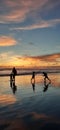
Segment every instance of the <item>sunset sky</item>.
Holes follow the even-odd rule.
[[[29,67],[36,67],[38,68],[43,66],[46,67],[54,66],[56,67],[60,66],[60,0],[0,0],[0,66],[10,66]]]

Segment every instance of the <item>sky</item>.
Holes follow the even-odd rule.
[[[52,67],[56,67],[56,68],[60,66],[60,0],[0,0],[0,67],[4,66],[5,67],[9,66],[7,67],[16,66],[26,68],[31,68]]]

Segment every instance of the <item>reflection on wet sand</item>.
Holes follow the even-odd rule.
[[[10,82],[10,81],[4,78],[0,79],[1,83],[0,88],[1,92],[0,90],[0,129],[3,130],[37,130],[58,130],[56,129],[60,130],[60,89],[56,89],[53,87],[59,87],[60,81],[60,75],[56,74],[50,74],[49,77],[51,80],[51,89],[49,89],[49,87],[50,83],[46,81],[45,83],[42,75],[37,75],[34,82],[34,78],[31,83],[31,76],[22,76],[16,77],[16,82]],[[17,93],[16,95],[12,94],[11,89],[12,89],[13,93],[15,93],[17,89]],[[43,90],[44,92],[48,91],[47,92],[46,94],[43,94]],[[35,87],[36,89],[36,93],[33,94],[34,91],[35,93]],[[7,81],[6,83],[5,80]],[[43,89],[44,86],[44,91]],[[32,91],[33,88],[33,93]],[[5,83],[4,85],[4,81]],[[10,84],[10,88],[9,86]],[[18,86],[18,88],[16,87]],[[17,86],[16,85],[17,83]]]
[[[49,77],[51,81],[51,86],[54,87],[60,87],[60,74],[54,73],[56,74],[49,74]],[[37,75],[35,79],[35,83],[38,84],[44,84],[44,79],[42,75]],[[47,80],[46,79],[47,82],[46,83],[49,81]]]
[[[50,75],[51,79],[52,87],[59,87],[60,89],[60,74],[52,74]]]
[[[43,92],[46,92],[48,89],[50,83],[51,85],[51,82],[48,82],[48,84],[45,80],[44,83],[44,87]]]
[[[35,91],[35,79],[32,79],[31,82],[34,93]]]
[[[20,76],[20,77],[16,77],[16,80],[17,80],[17,84],[19,84],[19,86],[25,87],[24,86],[27,87],[27,85],[30,85],[31,82],[31,84],[34,92],[35,92],[35,84],[44,84],[45,87],[44,87],[44,90],[43,91],[45,92],[46,91],[48,90],[48,86],[51,84],[53,88],[53,86],[60,87],[60,75],[59,74],[51,74],[49,76],[50,77],[50,81],[49,80],[45,80],[42,75],[37,75],[36,76],[34,75],[34,77],[32,79],[30,75],[27,76]],[[10,82],[10,85],[12,89],[14,94],[15,93],[17,89],[17,86],[15,85],[15,82]],[[30,82],[30,81],[32,81]],[[30,80],[31,79],[31,80]]]
[[[26,87],[29,85],[30,85],[31,81],[31,75],[27,75],[29,76],[17,76],[16,78],[17,84],[23,87],[23,86]],[[51,79],[51,83],[53,86],[60,87],[60,74],[49,74],[49,78]],[[44,79],[42,75],[36,75],[35,78],[35,84],[43,84],[44,83]]]
[[[60,123],[59,119],[53,118],[55,117],[49,116],[48,115],[41,113],[43,114],[40,114],[36,112],[33,112],[29,114],[24,116],[21,118],[16,117],[16,118],[10,120],[9,118],[8,120],[6,119],[0,120],[0,126],[1,130],[5,129],[4,130],[6,129],[7,130],[54,130],[52,129],[56,130],[60,130]]]
[[[44,79],[44,87],[43,92],[46,92],[48,89],[50,83],[51,85],[51,80],[48,80],[48,83],[46,79]],[[32,86],[34,93],[35,91],[35,78],[32,78],[31,81]]]
[[[12,89],[14,95],[17,90],[17,86],[15,84],[15,80],[11,80],[10,82],[10,86]]]
[[[7,105],[14,104],[16,102],[16,98],[9,94],[1,94],[0,97],[0,105]]]

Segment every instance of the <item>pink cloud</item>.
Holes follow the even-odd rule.
[[[14,38],[7,36],[0,36],[0,46],[11,46],[16,45],[16,40]]]
[[[40,20],[40,23],[35,23],[31,25],[23,27],[20,27],[12,28],[12,30],[30,30],[42,28],[46,28],[50,27],[55,26],[58,24],[60,24],[60,19],[55,19],[51,20],[46,20],[48,21],[44,20]]]
[[[14,1],[10,0],[6,0],[1,3],[3,3],[1,9],[2,11],[4,7],[4,13],[2,14],[0,14],[0,23],[13,22],[21,22],[28,18],[30,16],[33,20],[34,15],[32,17],[32,14],[36,14],[35,15],[35,17],[37,13],[38,15],[38,11],[39,9],[39,13],[44,12],[44,13],[52,8],[53,8],[58,5],[60,4],[60,2],[59,1],[55,2],[57,1],[54,2],[50,0],[33,0],[35,1],[31,0],[20,0]],[[43,24],[42,26],[44,26]]]

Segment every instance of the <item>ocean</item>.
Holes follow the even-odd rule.
[[[32,75],[22,75],[16,76],[15,82],[11,82],[9,76],[0,76],[0,130],[54,130],[60,130],[60,73],[48,73],[48,77],[50,78],[51,82],[51,84],[48,79],[44,83],[44,78],[42,73],[35,75],[35,81],[31,82],[31,79]],[[4,71],[3,74],[6,74]],[[10,74],[10,71],[9,72]]]

